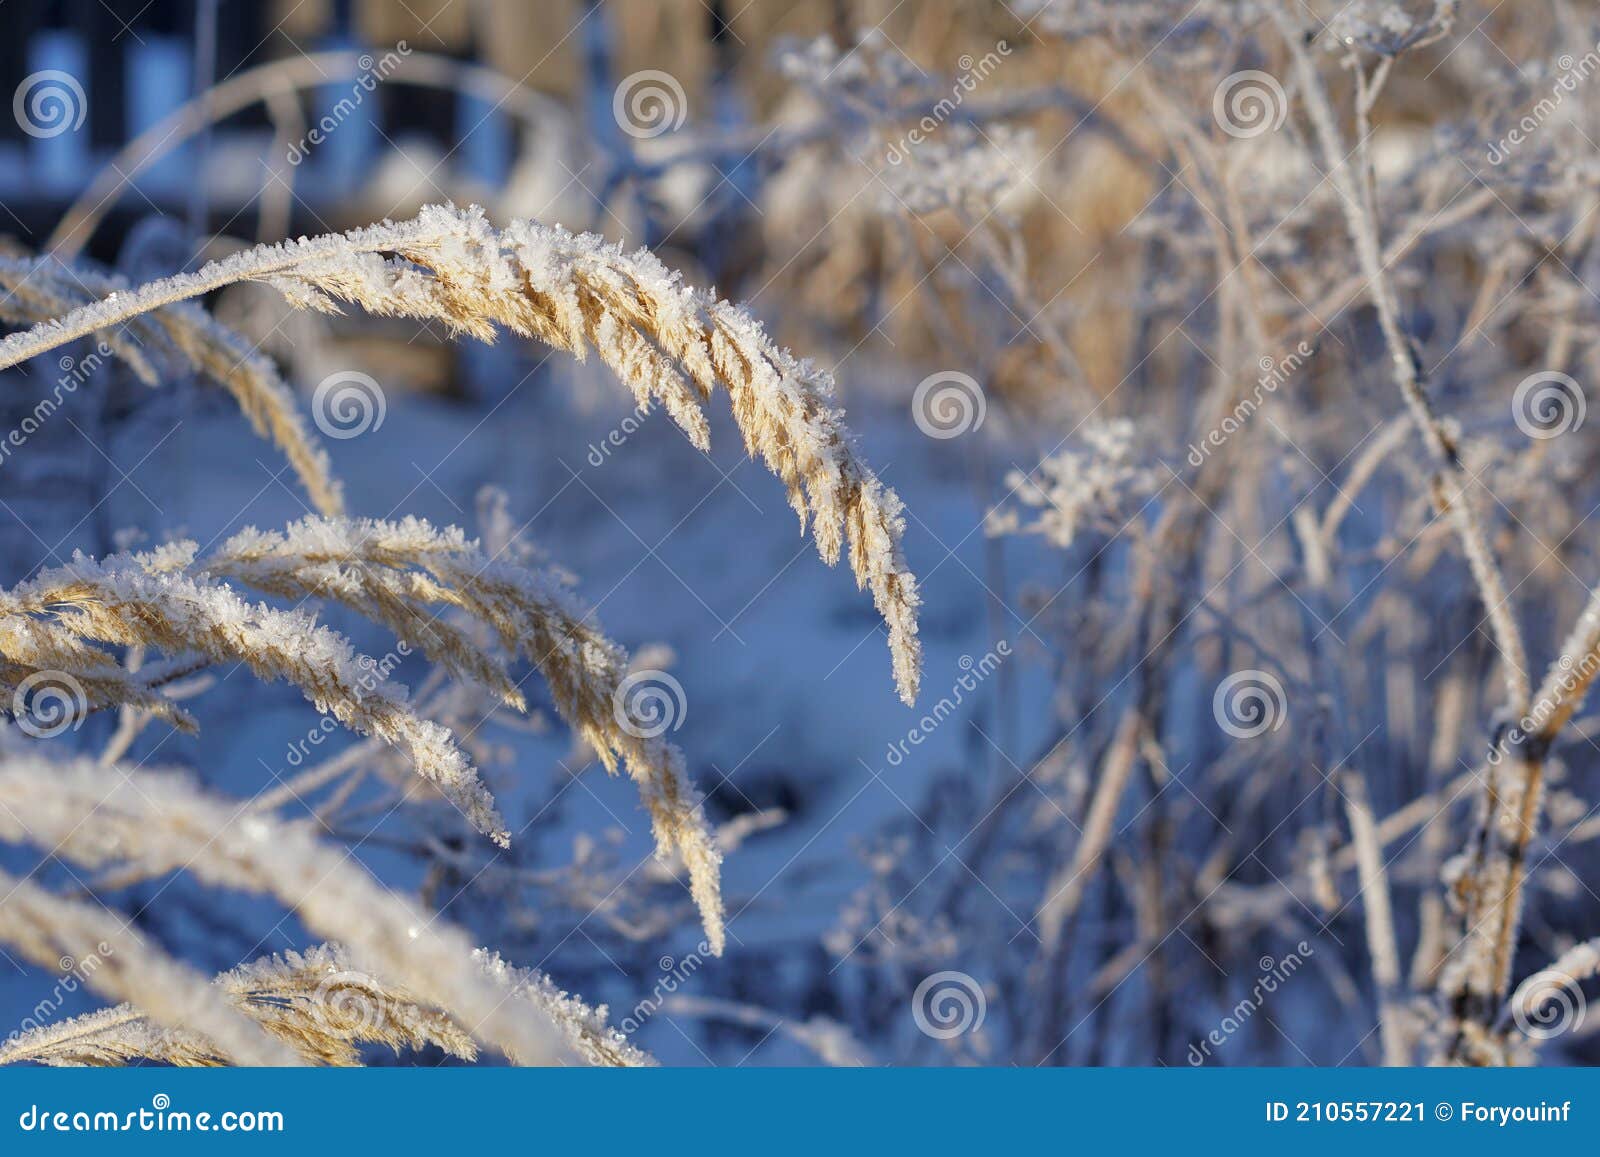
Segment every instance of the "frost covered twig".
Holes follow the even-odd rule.
[[[1468,848],[1447,867],[1447,878],[1462,909],[1464,932],[1441,974],[1440,987],[1450,1001],[1450,1031],[1446,1047],[1449,1058],[1463,1063],[1495,1056],[1498,1046],[1491,1036],[1498,1009],[1510,989],[1514,951],[1521,920],[1529,850],[1542,814],[1547,754],[1559,733],[1582,703],[1600,672],[1600,589],[1595,590],[1525,713],[1496,737],[1496,752],[1487,771],[1478,827]]]
[[[1509,608],[1504,579],[1490,549],[1468,490],[1470,479],[1462,464],[1455,438],[1437,414],[1426,387],[1418,355],[1401,327],[1399,306],[1384,259],[1378,224],[1365,191],[1371,178],[1367,150],[1370,128],[1359,138],[1357,155],[1368,163],[1361,173],[1353,172],[1325,85],[1305,46],[1301,30],[1277,3],[1270,9],[1291,52],[1329,181],[1334,186],[1390,359],[1393,376],[1407,408],[1438,469],[1436,485],[1443,508],[1456,526],[1471,572],[1480,589],[1484,608],[1502,653],[1508,697],[1514,708],[1525,706],[1530,690],[1523,639]]]
[[[1344,776],[1344,797],[1359,876],[1368,947],[1379,1006],[1379,1027],[1384,1063],[1391,1066],[1402,1066],[1410,1063],[1410,1045],[1403,1034],[1400,998],[1401,970],[1393,920],[1390,884],[1379,840],[1377,824],[1367,796],[1365,777],[1354,772]]]
[[[1425,385],[1419,356],[1401,328],[1399,306],[1382,254],[1374,196],[1368,115],[1392,58],[1386,58],[1370,79],[1357,59],[1359,137],[1357,145],[1358,172],[1349,162],[1328,94],[1295,22],[1276,4],[1272,14],[1292,55],[1329,180],[1335,188],[1389,355],[1393,374],[1406,405],[1435,462],[1434,499],[1455,526],[1504,664],[1508,713],[1525,720],[1538,708],[1551,683],[1534,697],[1527,672],[1526,649],[1514,617],[1503,577],[1468,491],[1471,480],[1454,437],[1437,414]],[[1450,1002],[1449,1059],[1462,1062],[1478,1054],[1496,1007],[1509,986],[1511,952],[1518,926],[1527,841],[1538,822],[1545,751],[1570,709],[1541,720],[1537,731],[1511,751],[1510,766],[1492,768],[1487,779],[1481,824],[1468,863],[1459,869],[1458,889],[1463,898],[1464,934],[1440,983]]]
[[[606,1006],[591,1007],[572,995],[562,991],[547,976],[533,969],[518,968],[503,961],[498,954],[480,949],[473,955],[488,977],[505,989],[511,999],[531,1004],[552,1020],[573,1052],[591,1065],[603,1067],[646,1067],[655,1064],[653,1058],[628,1042],[622,1034],[608,1025]]]

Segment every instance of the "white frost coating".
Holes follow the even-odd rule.
[[[850,566],[887,625],[896,686],[906,703],[914,701],[920,677],[916,582],[901,553],[902,505],[858,456],[832,402],[833,382],[828,374],[776,346],[749,312],[687,287],[646,250],[629,255],[599,237],[523,221],[495,231],[478,209],[430,206],[409,222],[388,222],[338,235],[258,247],[185,274],[115,295],[0,341],[0,370],[74,339],[238,281],[261,280],[278,286],[296,306],[332,310],[343,300],[378,315],[440,321],[455,331],[491,341],[498,325],[581,357],[592,347],[641,401],[658,401],[702,450],[710,440],[702,403],[719,387],[726,390],[747,448],[779,477],[804,528],[808,522],[820,555],[831,565],[847,546]]]
[[[532,1004],[552,1020],[575,1053],[591,1065],[605,1067],[647,1067],[657,1064],[651,1056],[630,1044],[623,1034],[608,1025],[606,1005],[590,1007],[577,997],[562,990],[547,976],[533,969],[518,968],[503,961],[498,954],[485,949],[479,949],[473,955],[487,975],[517,999]]]
[[[95,644],[157,647],[174,656],[193,653],[212,661],[242,661],[261,679],[286,678],[319,708],[359,733],[374,735],[409,755],[419,775],[436,785],[474,825],[504,847],[510,837],[489,793],[447,729],[419,716],[389,672],[305,612],[246,602],[233,587],[247,587],[300,604],[313,599],[341,602],[414,644],[455,676],[485,686],[513,709],[527,706],[501,659],[442,615],[462,611],[491,628],[506,655],[530,660],[547,683],[558,711],[612,773],[623,767],[637,784],[663,861],[682,860],[713,951],[720,954],[725,938],[719,876],[721,859],[679,749],[659,737],[635,735],[618,713],[617,696],[628,671],[628,654],[609,640],[555,578],[489,557],[457,528],[438,529],[423,520],[377,521],[308,517],[280,531],[242,530],[205,559],[187,541],[98,561],[77,556],[69,566],[48,570],[0,597],[0,697],[39,673],[70,678],[83,688],[85,709],[132,704],[192,730],[194,720]]]
[[[318,842],[308,826],[279,822],[207,794],[185,776],[117,766],[103,767],[85,759],[61,763],[17,756],[0,767],[0,839],[52,848],[58,856],[95,868],[125,864],[158,873],[181,868],[210,885],[272,895],[296,912],[308,928],[346,943],[357,966],[450,1013],[471,1035],[528,1064],[559,1063],[569,1051],[547,1019],[510,1000],[473,959],[473,945],[461,931],[380,885],[341,851]]]
[[[457,528],[440,530],[415,517],[397,521],[306,519],[279,533],[246,529],[200,565],[209,573],[286,597],[315,597],[340,601],[382,622],[401,637],[416,641],[431,659],[497,693],[509,706],[523,707],[523,700],[500,661],[437,616],[442,608],[458,607],[492,627],[507,654],[524,657],[535,665],[550,688],[556,709],[613,773],[623,766],[637,785],[649,815],[660,856],[682,858],[713,951],[720,954],[725,938],[719,876],[721,859],[679,749],[662,738],[634,735],[618,717],[617,694],[628,669],[628,654],[602,634],[585,610],[548,576],[489,558]]]
[[[195,652],[213,661],[241,661],[263,680],[282,678],[296,686],[318,708],[359,733],[375,735],[408,754],[419,775],[436,784],[477,828],[504,846],[510,838],[489,794],[447,730],[412,713],[404,687],[373,675],[373,663],[363,662],[343,635],[319,625],[309,613],[244,601],[234,590],[202,574],[195,578],[166,568],[177,564],[172,552],[154,555],[124,554],[97,561],[78,554],[67,567],[50,569],[0,596],[0,616],[49,615],[31,620],[31,627],[57,648],[26,651],[6,648],[8,636],[0,632],[0,655],[44,669],[73,670],[75,665],[61,656],[82,650],[81,639],[126,646],[157,646],[171,654]]]
[[[272,361],[256,352],[248,342],[194,303],[179,301],[94,335],[147,385],[159,385],[162,372],[152,360],[158,350],[220,386],[233,396],[256,431],[270,438],[284,453],[318,510],[335,516],[343,511],[343,495],[326,453],[308,427],[291,388],[283,381]],[[0,257],[0,319],[28,325],[58,318],[101,297],[124,293],[128,288],[124,281],[82,268],[70,268],[45,258],[30,261]]]
[[[294,1052],[269,1036],[225,1001],[202,976],[129,931],[129,922],[116,919],[102,907],[60,897],[27,880],[0,873],[0,941],[44,969],[57,969],[66,956],[85,960],[92,950],[100,957],[94,970],[82,970],[84,984],[104,997],[138,1003],[157,1023],[204,1033],[222,1055],[240,1064],[287,1065],[298,1063]],[[60,1039],[67,1027],[47,1025],[0,1045],[0,1065],[31,1059],[40,1044]],[[37,790],[48,793],[50,784],[41,784]]]
[[[241,1024],[258,1039],[263,1029],[279,1040],[268,1040],[267,1063],[307,1063],[353,1067],[361,1062],[360,1044],[377,1042],[395,1051],[433,1046],[460,1060],[477,1061],[480,1052],[471,1037],[444,1012],[418,1000],[413,994],[361,970],[343,946],[328,944],[259,959],[219,974],[208,986],[200,977],[186,978],[189,990],[212,1002],[225,1001],[228,1020]],[[0,1064],[24,1061],[54,1065],[119,1065],[145,1060],[181,1066],[213,1066],[239,1062],[191,1017],[167,1028],[155,1023],[134,1003],[126,1003],[24,1033],[0,1051]],[[555,1024],[575,1056],[595,1066],[642,1067],[657,1063],[606,1024],[606,1007],[591,1008],[537,971],[507,965],[495,954],[478,948],[472,955],[484,974],[509,1001],[531,1004]]]

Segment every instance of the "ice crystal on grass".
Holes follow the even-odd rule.
[[[598,237],[520,220],[497,231],[478,209],[431,206],[413,220],[248,250],[185,274],[95,301],[0,341],[0,369],[59,345],[236,282],[267,280],[300,307],[335,311],[343,301],[373,314],[441,322],[454,332],[490,341],[499,326],[583,358],[593,349],[642,402],[658,402],[702,450],[710,444],[703,404],[719,388],[726,391],[747,448],[778,476],[804,529],[808,524],[820,555],[831,564],[845,553],[860,586],[870,591],[888,630],[896,686],[906,703],[914,701],[920,673],[916,583],[901,554],[902,505],[858,455],[833,401],[832,376],[774,344],[750,312],[683,284],[647,250],[629,254]]]
[[[303,1063],[348,1067],[361,1064],[361,1046],[376,1044],[396,1052],[434,1047],[451,1057],[472,1062],[480,1056],[476,1042],[449,1014],[360,969],[347,951],[333,944],[261,959],[224,972],[207,985],[190,981],[189,988],[203,998],[227,1002],[231,1019],[248,1018]],[[240,1062],[239,1057],[196,1028],[195,1017],[164,1027],[134,1001],[26,1032],[0,1048],[0,1064],[28,1061],[50,1065],[110,1066],[149,1061],[185,1067],[208,1067]],[[606,1023],[604,1007],[593,1009],[558,988],[539,971],[509,967],[494,954],[475,949],[472,955],[486,978],[510,1001],[530,1004],[553,1023],[580,1059],[597,1066],[640,1067],[654,1064],[653,1058],[632,1046]]]
[[[472,959],[473,945],[463,932],[379,884],[342,852],[317,840],[308,826],[281,822],[207,793],[186,776],[78,760],[65,763],[18,756],[0,767],[0,839],[51,848],[57,857],[95,869],[133,865],[153,874],[182,869],[208,885],[272,896],[294,912],[308,928],[346,944],[357,966],[450,1013],[473,1037],[529,1064],[559,1060],[568,1052],[549,1018],[506,998],[506,992]]]
[[[1026,523],[1015,507],[1002,507],[990,513],[986,528],[990,534],[1024,533],[1041,535],[1057,547],[1070,547],[1085,525],[1114,534],[1142,500],[1155,492],[1160,484],[1155,471],[1135,459],[1134,426],[1128,420],[1088,422],[1081,431],[1082,448],[1066,448],[1044,459],[1032,474],[1012,470],[1005,481],[1018,504],[1039,513]]]
[[[308,427],[292,391],[269,359],[256,352],[244,339],[195,304],[179,300],[122,324],[97,331],[95,335],[147,385],[159,385],[167,361],[202,376],[230,394],[258,433],[271,439],[283,452],[318,510],[333,516],[343,511],[342,487],[334,477],[328,456]],[[60,265],[48,259],[28,260],[0,257],[0,320],[23,324],[47,322],[99,300],[129,291],[123,280],[89,270]]]
[[[478,830],[505,846],[510,835],[487,789],[449,731],[417,713],[406,690],[382,667],[300,606],[310,599],[341,603],[383,625],[453,674],[488,689],[506,705],[521,710],[526,701],[506,668],[506,658],[526,658],[545,678],[558,710],[612,772],[624,766],[645,800],[661,855],[681,858],[715,951],[723,946],[719,860],[680,750],[659,737],[636,734],[617,713],[616,697],[629,666],[626,653],[606,638],[554,579],[487,556],[457,528],[438,530],[423,520],[377,521],[309,517],[277,533],[246,528],[202,559],[194,542],[94,561],[80,556],[0,595],[0,689],[12,694],[42,673],[72,678],[92,694],[91,708],[120,704],[149,710],[182,727],[195,721],[103,646],[155,648],[177,659],[194,654],[205,662],[240,662],[263,680],[283,679],[299,688],[315,706],[359,734],[376,736],[408,755],[419,776],[438,788]],[[480,646],[449,614],[490,628],[500,653]],[[295,603],[284,610],[241,597],[241,587]]]

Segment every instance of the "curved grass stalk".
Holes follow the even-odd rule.
[[[156,351],[164,351],[231,395],[259,435],[267,436],[284,454],[319,512],[330,516],[343,513],[343,490],[333,475],[329,458],[308,428],[292,390],[269,359],[259,354],[240,336],[194,304],[180,301],[157,309],[128,325],[127,333],[111,327],[95,335],[147,385],[159,385],[161,373],[152,360]],[[128,290],[124,281],[80,268],[70,268],[45,259],[28,260],[0,257],[1,319],[22,324],[43,323],[91,303]]]
[[[703,403],[718,386],[726,390],[746,445],[782,482],[804,529],[808,524],[820,555],[831,564],[845,552],[860,587],[870,590],[887,629],[896,685],[904,702],[914,702],[920,676],[916,583],[902,556],[903,517],[900,501],[859,457],[832,401],[832,377],[774,345],[754,317],[728,303],[685,287],[648,252],[626,254],[599,238],[523,221],[495,231],[479,211],[434,206],[410,222],[382,224],[342,234],[255,248],[188,273],[113,295],[0,340],[0,370],[79,338],[243,280],[274,283],[297,306],[327,310],[347,301],[377,315],[440,321],[455,331],[490,341],[498,325],[584,358],[592,347],[642,402],[659,402],[702,450],[710,443]]]
[[[146,1023],[205,1034],[213,1056],[240,1064],[294,1065],[298,1055],[238,1012],[196,972],[130,932],[130,921],[118,920],[104,908],[58,896],[32,882],[0,871],[0,941],[43,969],[67,971],[101,996],[138,1003],[149,1015]],[[44,1025],[0,1042],[0,1065],[31,1060],[75,1035],[71,1021],[58,1025]]]
[[[0,839],[52,848],[57,856],[97,869],[119,864],[157,873],[182,869],[213,886],[271,895],[294,911],[308,928],[346,943],[356,966],[446,1012],[472,1036],[527,1064],[558,1063],[571,1053],[555,1023],[519,1002],[507,1000],[506,991],[474,960],[474,947],[464,933],[382,886],[341,852],[317,841],[307,826],[280,822],[206,793],[183,776],[78,760],[60,763],[19,756],[0,767]]]
[[[486,687],[510,707],[527,706],[502,661],[441,615],[462,612],[491,628],[506,654],[528,659],[547,682],[558,710],[613,774],[623,766],[640,789],[662,859],[681,858],[714,953],[725,944],[719,853],[678,748],[632,725],[620,702],[629,656],[609,640],[554,580],[489,557],[458,529],[439,530],[424,521],[333,520],[311,517],[276,533],[246,529],[200,560],[193,543],[175,543],[156,551],[72,562],[0,594],[0,690],[16,698],[29,681],[44,678],[82,695],[81,709],[134,705],[192,730],[193,718],[95,644],[159,648],[173,655],[195,653],[212,662],[241,662],[262,679],[284,678],[351,730],[381,739],[409,755],[419,775],[434,784],[477,828],[505,847],[510,834],[487,789],[449,731],[417,714],[406,691],[390,678],[391,664],[356,654],[347,641],[297,606],[311,599],[339,602],[387,627],[453,674]],[[243,600],[236,586],[295,601],[297,609],[281,610]]]

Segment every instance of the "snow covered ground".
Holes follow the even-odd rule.
[[[896,699],[882,624],[846,569],[823,566],[766,469],[746,458],[730,419],[719,412],[708,460],[659,414],[638,421],[625,391],[601,371],[509,348],[466,351],[457,369],[475,380],[474,400],[452,400],[388,388],[382,426],[329,446],[354,514],[415,515],[474,528],[475,494],[487,484],[503,487],[525,536],[578,580],[576,590],[625,647],[669,646],[686,705],[676,734],[716,822],[749,810],[784,808],[788,821],[749,840],[724,865],[731,920],[729,953],[683,984],[687,995],[716,996],[754,959],[816,969],[822,937],[864,875],[856,853],[886,824],[920,806],[930,772],[962,767],[981,785],[994,758],[976,750],[964,717],[990,707],[982,692],[905,754],[887,754],[922,717]],[[910,387],[865,364],[847,366],[844,404],[872,462],[909,504],[909,559],[923,582],[924,704],[945,695],[975,659],[1016,634],[1019,621],[1006,612],[999,636],[985,589],[982,513],[969,482],[971,443],[928,439],[909,420]],[[272,527],[308,513],[271,446],[255,440],[225,399],[156,400],[120,431],[110,451],[118,466],[104,510],[57,550],[98,549],[96,527],[181,528],[204,545],[249,525]],[[506,734],[515,756],[486,773],[515,831],[536,814],[537,861],[562,864],[577,838],[611,836],[624,867],[649,861],[652,840],[634,787],[591,766],[575,779],[566,774],[572,744],[558,721],[542,735]],[[291,774],[318,719],[295,691],[222,670],[219,685],[195,703],[204,731],[194,740],[154,726],[135,752],[152,765],[184,765],[221,791],[245,798]],[[542,959],[527,959],[586,995],[611,1002],[616,1020],[655,987],[662,960],[692,953],[701,936],[688,911],[676,929],[639,947],[638,966],[617,961],[602,932],[576,913],[537,932]],[[153,902],[145,925],[202,967],[216,969],[308,942],[296,923],[253,899],[227,904],[223,922],[202,918],[185,887],[151,884],[134,895]],[[388,846],[415,822],[406,815],[372,819],[354,854],[390,885],[413,892],[424,884],[418,861]],[[641,1028],[638,1042],[670,1061],[702,1062],[696,1021],[663,1012]],[[0,965],[0,1024],[21,1020],[53,982],[37,970]],[[731,1038],[720,1061],[801,1062],[813,1059],[782,1035],[750,1030]],[[393,646],[346,615],[327,616],[374,655]],[[336,731],[315,749],[320,758],[350,741]],[[104,738],[101,719],[81,733],[86,747]],[[89,1006],[69,994],[61,1017]],[[489,943],[502,931],[476,925]]]

